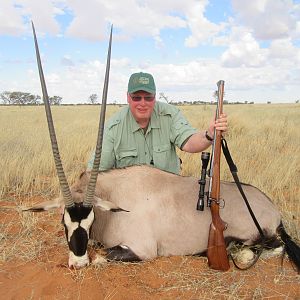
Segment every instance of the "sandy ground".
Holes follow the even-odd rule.
[[[57,212],[40,214],[21,213],[13,203],[1,201],[0,209],[0,299],[126,299],[288,299],[300,299],[300,277],[286,258],[282,268],[280,257],[262,258],[251,270],[243,271],[236,270],[231,263],[231,269],[224,273],[208,269],[206,258],[178,256],[174,257],[162,257],[150,262],[134,263],[108,263],[96,266],[92,266],[79,270],[71,270],[66,266],[68,258],[68,251],[64,236],[63,228],[60,222],[61,215]],[[89,247],[90,256],[94,257],[102,250]]]

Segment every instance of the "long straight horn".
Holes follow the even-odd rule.
[[[50,107],[48,94],[44,77],[41,61],[38,44],[37,40],[34,25],[32,21],[32,26],[34,38],[36,54],[39,73],[43,96],[43,100],[45,107],[49,132],[51,141],[52,149],[53,154],[60,185],[60,187],[65,203],[65,207],[70,207],[74,205],[74,202],[72,198],[70,190],[63,168],[59,152],[55,131],[53,123],[52,115]]]
[[[84,206],[92,206],[94,198],[95,188],[98,174],[99,170],[101,155],[104,126],[105,116],[107,97],[109,78],[110,65],[111,53],[112,38],[113,24],[111,27],[107,59],[105,76],[105,80],[104,82],[102,100],[100,116],[99,124],[97,141],[95,153],[95,157],[92,170],[90,179],[86,194],[86,198],[84,202]]]

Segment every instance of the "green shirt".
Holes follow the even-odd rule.
[[[146,133],[135,120],[128,106],[123,108],[108,121],[105,127],[101,157],[100,170],[105,170],[115,168],[120,168],[133,165],[147,164],[166,171],[179,174],[180,170],[180,164],[179,159],[176,153],[176,146],[181,148],[186,140],[197,131],[193,129],[177,107],[161,102],[156,102],[151,117]],[[88,169],[92,168],[94,157],[88,163]]]

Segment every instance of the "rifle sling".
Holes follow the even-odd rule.
[[[257,220],[253,211],[248,201],[238,177],[237,173],[238,171],[237,167],[234,163],[229,150],[226,140],[223,137],[221,141],[222,150],[232,175],[237,186],[247,207],[250,214],[259,232],[262,241],[261,244],[261,248],[257,255],[256,259],[248,266],[245,268],[240,268],[236,263],[232,257],[232,259],[234,264],[238,269],[243,270],[249,269],[249,268],[255,264],[261,254],[265,244],[266,240],[266,238],[260,225]]]

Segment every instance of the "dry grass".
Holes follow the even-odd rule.
[[[0,176],[0,196],[9,193],[16,195],[22,195],[26,194],[35,195],[39,194],[48,195],[53,195],[58,193],[58,188],[55,168],[52,156],[49,136],[43,107],[0,107],[0,153],[1,157],[0,166],[3,171]],[[66,173],[71,183],[85,167],[91,153],[95,145],[98,124],[99,106],[87,107],[83,106],[75,107],[53,107],[53,116],[57,133],[60,151]],[[118,106],[109,108],[108,116],[118,109]]]
[[[230,129],[226,137],[233,157],[238,167],[241,181],[255,185],[267,194],[276,203],[283,215],[288,231],[300,241],[299,229],[300,225],[300,151],[300,105],[294,104],[285,105],[228,105],[223,108],[229,116]],[[59,191],[48,135],[44,107],[0,107],[0,167],[2,171],[0,175],[0,198],[11,193],[13,202],[16,195],[42,195],[46,197],[57,195]],[[85,167],[95,144],[100,106],[63,106],[53,108],[53,115],[61,154],[64,166],[69,182],[73,182]],[[180,108],[193,126],[199,129],[205,129],[215,110],[214,106],[185,106]],[[200,155],[180,152],[180,156],[183,160],[183,175],[199,176],[200,164]],[[231,173],[222,158],[222,179],[231,181]],[[119,106],[108,106],[107,117],[119,109]]]
[[[191,294],[190,299],[229,299],[233,300],[238,299],[267,299],[266,295],[272,294],[272,299],[290,299],[289,296],[290,291],[283,291],[275,290],[271,291],[271,284],[278,284],[283,285],[287,283],[296,285],[300,283],[300,278],[294,275],[293,271],[282,271],[270,276],[269,270],[263,269],[262,265],[267,263],[260,260],[261,265],[245,272],[234,270],[230,272],[219,272],[209,269],[203,269],[203,264],[206,264],[206,259],[202,258],[178,257],[176,263],[171,264],[170,261],[163,259],[161,260],[165,265],[161,268],[153,270],[164,283],[160,286],[152,287],[150,282],[143,282],[143,287],[151,294],[155,294],[159,293],[166,294],[171,291],[181,292],[184,295]],[[266,289],[266,282],[261,282],[261,277],[269,281],[270,290]],[[187,296],[182,298],[188,299]]]
[[[55,245],[64,244],[65,246],[65,241],[56,235],[55,233],[62,229],[61,228],[59,221],[54,222],[51,218],[54,213],[52,212],[41,214],[36,214],[29,212],[24,213],[21,209],[22,202],[18,200],[18,204],[14,207],[10,206],[0,206],[0,214],[1,218],[0,225],[0,262],[12,261],[16,259],[24,261],[37,261],[45,251],[46,241],[49,240]],[[47,227],[43,225],[41,227],[41,220],[48,223]],[[47,229],[51,228],[51,232],[47,231]],[[33,201],[29,201],[26,203],[30,203]]]

